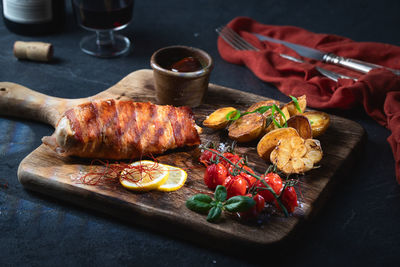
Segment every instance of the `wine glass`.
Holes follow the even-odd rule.
[[[121,55],[129,51],[131,42],[128,38],[122,35],[114,34],[114,31],[120,30],[126,27],[132,19],[134,0],[71,0],[75,17],[79,25],[85,29],[95,31],[95,35],[83,37],[80,43],[81,50],[89,55],[101,57],[113,57]]]

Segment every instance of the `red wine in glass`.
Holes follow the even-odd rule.
[[[130,42],[128,38],[120,35],[114,35],[113,31],[119,30],[125,28],[132,19],[134,0],[71,0],[76,19],[79,25],[88,30],[92,30],[96,32],[96,36],[86,37],[82,40],[80,44],[83,51],[91,55],[103,57],[109,57],[121,55],[129,50]]]

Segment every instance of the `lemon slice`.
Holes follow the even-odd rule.
[[[121,185],[130,190],[139,191],[147,191],[151,190],[156,189],[167,181],[169,175],[169,171],[166,165],[161,164],[156,162],[147,160],[140,161],[134,162],[130,165],[135,168],[128,168],[122,171],[120,181]]]
[[[168,165],[163,165],[168,168],[169,172],[169,174],[168,178],[165,183],[164,183],[157,188],[157,190],[162,191],[175,191],[179,189],[185,184],[187,177],[187,173],[183,169],[176,167]]]

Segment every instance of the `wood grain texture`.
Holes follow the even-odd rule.
[[[327,195],[332,192],[334,183],[339,181],[340,175],[354,160],[364,134],[362,127],[355,122],[336,116],[331,116],[331,124],[327,132],[319,138],[324,152],[320,168],[310,171],[300,181],[301,192],[300,205],[292,216],[285,218],[280,214],[274,214],[266,219],[260,224],[243,222],[232,215],[225,215],[218,224],[207,223],[204,216],[190,211],[185,206],[185,200],[196,193],[213,193],[203,184],[204,167],[198,163],[199,148],[190,148],[171,151],[157,158],[160,162],[177,166],[187,170],[188,178],[184,187],[175,192],[160,192],[134,193],[127,190],[117,183],[92,186],[77,183],[74,178],[90,170],[90,160],[61,157],[43,144],[26,157],[21,163],[18,170],[18,179],[27,188],[115,216],[127,221],[198,242],[211,242],[239,245],[262,246],[276,243],[284,240],[293,233],[297,227],[320,208]],[[137,101],[150,101],[155,103],[152,70],[141,70],[132,73],[107,90],[89,98],[75,99],[62,99],[43,95],[16,84],[8,83],[0,83],[0,114],[5,115],[22,114],[21,110],[31,112],[27,118],[43,121],[54,126],[65,109],[92,99],[133,99]],[[232,106],[244,110],[252,104],[268,98],[216,85],[210,84],[208,94],[204,104],[193,110],[197,124],[201,125],[206,116],[217,108],[223,106]],[[268,166],[257,155],[254,143],[237,145],[237,152],[248,156],[250,164],[258,173],[263,173]],[[210,142],[227,142],[226,133],[205,128],[201,138],[203,143]]]

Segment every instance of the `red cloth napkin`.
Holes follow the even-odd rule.
[[[335,35],[314,33],[298,27],[288,26],[265,25],[245,17],[237,17],[227,25],[260,50],[259,52],[251,51],[235,50],[221,38],[218,39],[218,50],[223,59],[231,63],[246,65],[258,77],[262,80],[273,84],[286,95],[298,96],[307,94],[307,105],[316,108],[338,108],[345,109],[362,103],[367,113],[380,124],[389,129],[392,133],[387,140],[391,145],[395,160],[396,178],[400,184],[400,77],[385,69],[372,70],[367,74],[362,74],[340,67],[319,62],[312,62],[316,65],[322,66],[327,69],[358,78],[357,82],[347,79],[340,79],[336,82],[324,77],[310,64],[296,63],[278,56],[282,53],[301,58],[296,52],[282,45],[265,41],[259,41],[250,31],[271,37],[318,49],[322,51],[335,53],[340,56],[357,59],[400,70],[400,47],[388,44],[369,42],[356,42],[350,39]]]

